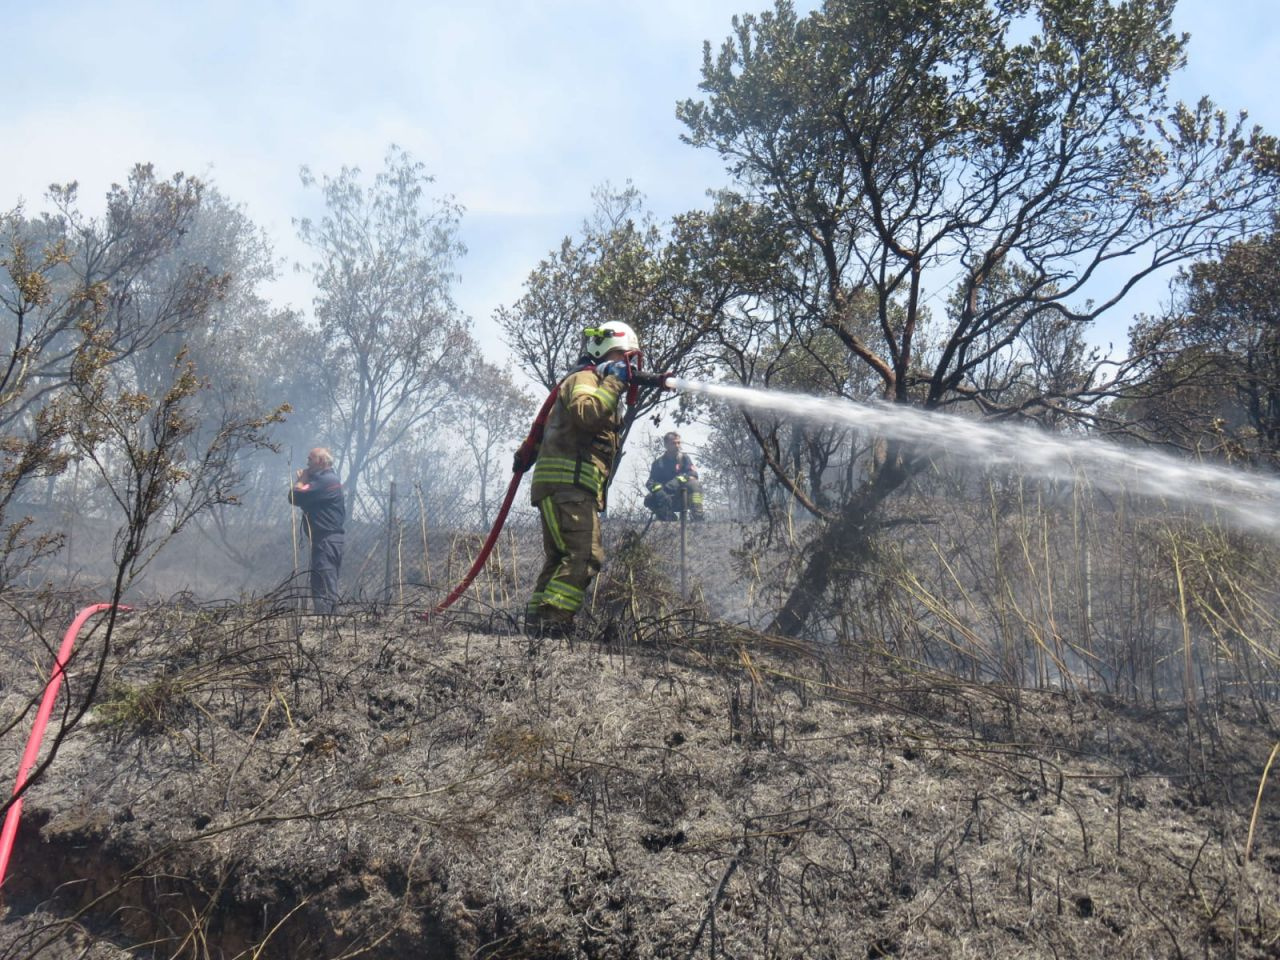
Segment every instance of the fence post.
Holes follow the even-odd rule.
[[[682,599],[687,599],[687,575],[686,552],[687,520],[689,505],[689,497],[687,484],[680,484],[680,496],[681,500],[679,517],[680,517],[680,591]]]
[[[384,580],[384,601],[389,607],[394,595],[393,588],[393,549],[396,537],[396,484],[392,480],[389,489],[386,530],[386,546]]]
[[[422,489],[420,482],[416,482],[414,488],[417,496],[422,540],[422,550],[421,573],[423,586],[429,586],[431,582],[430,574],[427,515]]]

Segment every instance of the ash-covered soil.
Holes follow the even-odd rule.
[[[47,957],[393,957],[452,958],[1274,957],[1280,954],[1280,807],[1273,778],[1247,842],[1259,781],[1278,731],[1256,709],[1235,705],[1138,710],[1094,696],[978,686],[675,616],[662,621],[616,615],[583,624],[573,642],[538,643],[453,622],[350,616],[327,623],[261,607],[179,611],[161,605],[121,622],[95,704],[28,795],[0,918],[0,958]],[[0,691],[0,771],[11,783],[48,661],[27,627],[6,624]],[[102,631],[88,639],[71,675],[72,707],[93,673]]]

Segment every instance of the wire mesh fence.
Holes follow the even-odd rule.
[[[410,485],[392,484],[383,489],[362,491],[360,504],[346,524],[339,587],[339,604],[346,608],[389,606],[435,606],[466,574],[478,558],[497,511],[498,503],[479,505]],[[274,595],[304,611],[309,605],[309,544],[301,514],[282,497],[261,509],[231,508],[215,519],[203,518],[174,535],[157,529],[164,542],[155,559],[133,577],[128,594],[135,600],[189,594],[202,600],[237,599]],[[25,512],[36,515],[41,525],[64,535],[64,549],[25,570],[19,586],[35,589],[48,583],[96,597],[108,591],[115,575],[115,541],[119,526],[107,515],[69,509],[46,509],[33,506]],[[543,561],[540,523],[524,489],[518,494],[489,559],[461,601],[459,608],[519,610]],[[606,546],[648,525],[647,510],[611,509],[603,526]],[[680,576],[673,524],[659,524],[651,536],[671,560],[673,581]],[[723,549],[708,550],[707,563],[723,563]]]
[[[433,502],[419,491],[392,484],[379,499],[382,509],[380,518],[348,525],[347,550],[340,582],[343,598],[349,602],[435,606],[462,580],[479,558],[493,522],[477,521],[475,509]],[[487,561],[460,602],[466,607],[496,610],[519,610],[543,561],[540,525],[537,512],[522,498],[516,500]],[[688,580],[688,558],[678,524],[661,524],[661,536],[654,532],[660,555],[668,559],[671,577],[684,585]],[[611,510],[604,524],[605,545],[651,526],[649,511]],[[706,551],[706,562],[723,564],[723,550]]]
[[[838,569],[814,633],[824,641],[950,669],[971,680],[997,679],[1043,687],[1076,684],[1152,701],[1180,697],[1195,687],[1240,690],[1269,702],[1280,694],[1275,640],[1280,633],[1271,549],[1192,524],[1181,533],[1163,511],[1138,511],[1131,502],[1093,508],[1022,498],[1004,511],[970,510],[967,500],[920,499],[913,509],[929,521],[885,528],[873,553]],[[608,514],[601,526],[608,563],[591,590],[614,578],[634,592],[637,546],[665,596],[680,598],[701,617],[766,630],[788,598],[814,547],[809,524],[798,512],[767,534],[762,524],[713,510],[704,524],[664,523],[625,503]],[[338,607],[343,613],[431,610],[462,580],[479,556],[492,524],[493,509],[399,485],[366,493],[347,526]],[[193,524],[171,540],[128,589],[127,601],[169,600],[183,593],[201,601],[270,599],[302,612],[309,608],[308,543],[283,495],[259,513],[230,510],[222,522]],[[486,563],[452,612],[510,623],[519,619],[544,556],[538,515],[522,491]],[[115,528],[107,517],[56,508],[39,519],[65,536],[64,549],[6,582],[14,587],[53,585],[94,602],[110,595]],[[1201,601],[1180,603],[1178,589],[1195,590]]]
[[[426,602],[462,577],[477,558],[488,531],[478,520],[474,506],[435,501],[418,488],[392,484],[372,500],[379,506],[376,515],[348,523],[340,591],[348,602],[405,604],[417,601]],[[530,519],[514,509],[503,531],[507,542],[498,542],[490,567],[499,572],[477,580],[477,589],[485,587],[487,579],[510,580],[505,570],[519,533],[531,534]],[[497,590],[496,584],[488,584],[491,591]]]

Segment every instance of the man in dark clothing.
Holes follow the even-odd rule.
[[[330,615],[336,611],[338,584],[344,541],[345,505],[340,481],[333,467],[333,457],[327,449],[318,447],[309,452],[306,468],[297,471],[295,482],[289,493],[289,501],[303,510],[311,546],[310,555],[310,582],[314,613]]]
[[[691,520],[699,522],[704,519],[703,492],[697,470],[688,454],[681,452],[681,436],[673,431],[664,436],[664,453],[652,463],[647,485],[648,493],[644,502],[661,521],[675,521],[687,506]]]

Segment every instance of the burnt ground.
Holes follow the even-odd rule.
[[[1143,710],[1083,693],[1035,693],[974,684],[698,622],[584,622],[575,640],[542,643],[472,624],[352,615],[327,624],[264,606],[180,610],[161,605],[120,624],[97,701],[28,796],[0,915],[0,958],[49,957],[393,957],[452,958],[1280,957],[1280,808],[1274,770],[1247,846],[1254,800],[1277,730],[1255,709],[1232,703]],[[27,703],[46,669],[22,623],[12,622],[0,653],[0,774],[11,779],[34,711]],[[70,676],[73,697],[84,691],[101,638],[95,633]]]

